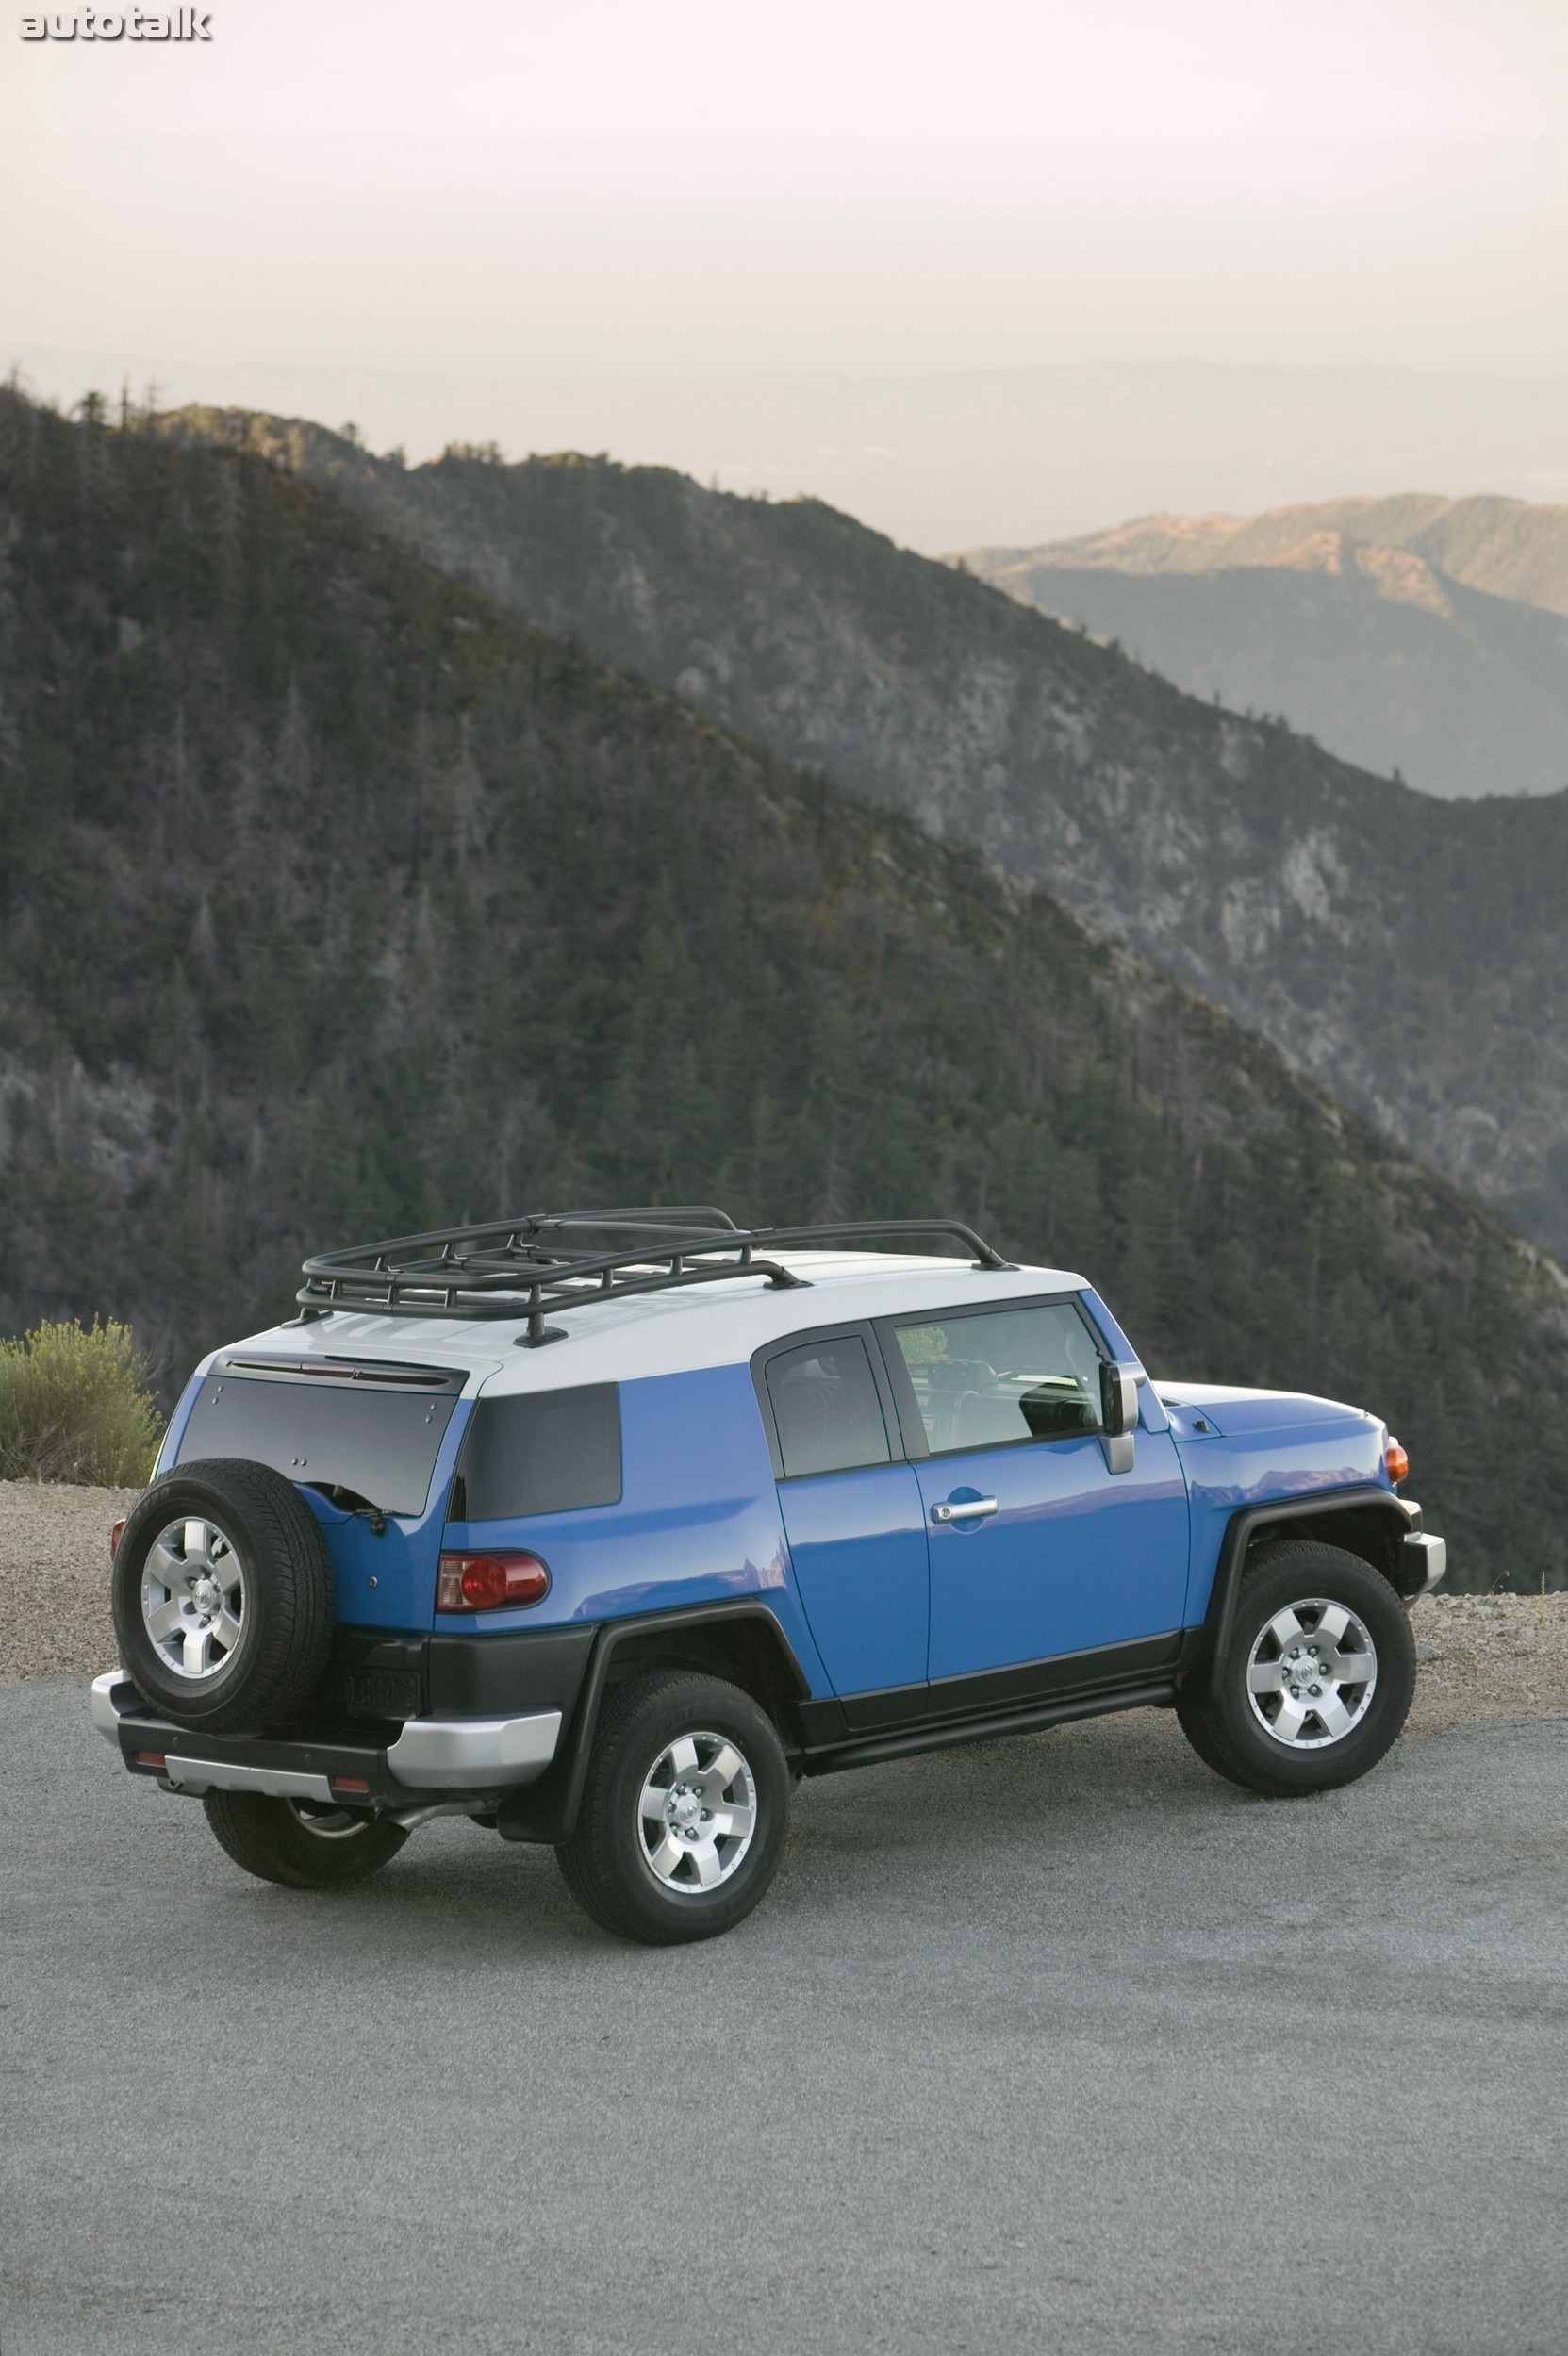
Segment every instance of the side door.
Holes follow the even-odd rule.
[[[1114,1472],[1101,1434],[1100,1369],[1107,1353],[1075,1297],[894,1319],[878,1326],[926,1517],[931,1577],[931,1708],[1050,1691],[1064,1683],[1138,1673],[1174,1655],[1182,1624],[1189,1545],[1186,1487],[1169,1431],[1136,1430],[1131,1468]],[[938,1686],[951,1679],[984,1679],[970,1692]]]
[[[857,1327],[781,1343],[758,1354],[752,1368],[773,1453],[780,1505],[802,1610],[851,1728],[894,1723],[923,1714],[929,1630],[929,1566],[924,1502],[916,1472],[903,1458],[893,1395],[867,1327]]]

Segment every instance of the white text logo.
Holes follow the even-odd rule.
[[[22,39],[35,41],[117,41],[124,37],[136,41],[211,41],[210,11],[184,6],[170,13],[150,13],[139,8],[124,12],[100,12],[91,8],[75,12],[52,12],[46,15],[24,15],[21,20]]]

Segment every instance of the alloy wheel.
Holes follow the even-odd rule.
[[[1253,1644],[1247,1666],[1247,1692],[1253,1714],[1272,1739],[1292,1750],[1322,1749],[1344,1740],[1364,1718],[1377,1686],[1377,1650],[1365,1623],[1345,1606],[1323,1598],[1308,1598],[1283,1607],[1267,1621]]]
[[[211,1679],[230,1663],[243,1637],[246,1597],[244,1570],[239,1548],[215,1522],[191,1518],[167,1524],[150,1546],[141,1573],[141,1611],[146,1633],[163,1666],[191,1683]]]
[[[751,1843],[757,1817],[756,1784],[749,1762],[732,1739],[711,1732],[696,1731],[682,1736],[663,1749],[645,1776],[637,1804],[637,1835],[646,1867],[663,1887],[677,1895],[701,1896],[723,1886],[735,1874]]]

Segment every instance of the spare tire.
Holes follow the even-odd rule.
[[[146,1702],[178,1725],[218,1733],[253,1732],[285,1720],[310,1698],[326,1666],[333,1621],[331,1569],[320,1524],[294,1486],[278,1472],[252,1460],[210,1459],[181,1466],[153,1484],[126,1519],[114,1561],[111,1587],[113,1616],[123,1667]]]

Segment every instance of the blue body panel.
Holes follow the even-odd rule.
[[[774,1611],[816,1696],[833,1690],[796,1592],[767,1442],[748,1366],[740,1365],[635,1380],[620,1385],[623,1478],[620,1503],[561,1513],[448,1525],[449,1546],[518,1546],[536,1552],[551,1567],[552,1591],[538,1606],[443,1619],[440,1625],[454,1632],[488,1633],[619,1617],[753,1595]],[[434,1578],[423,1617],[409,1625],[432,1624]]]
[[[1000,1508],[994,1516],[931,1526],[931,1677],[936,1679],[1179,1631],[1188,1585],[1188,1504],[1180,1460],[1169,1435],[1138,1432],[1132,1471],[1112,1475],[1099,1439],[1092,1435],[938,1457],[916,1468],[926,1506],[995,1497]]]
[[[916,1470],[904,1463],[790,1480],[780,1485],[779,1498],[801,1599],[834,1687],[840,1695],[922,1682],[928,1674],[929,1565],[924,1507]]]
[[[1226,1531],[1232,1516],[1242,1508],[1370,1483],[1390,1488],[1383,1454],[1383,1426],[1373,1419],[1342,1409],[1319,1422],[1278,1423],[1274,1429],[1230,1438],[1219,1434],[1176,1442],[1188,1488],[1192,1521],[1192,1564],[1185,1612],[1187,1625],[1200,1625],[1205,1616]]]

